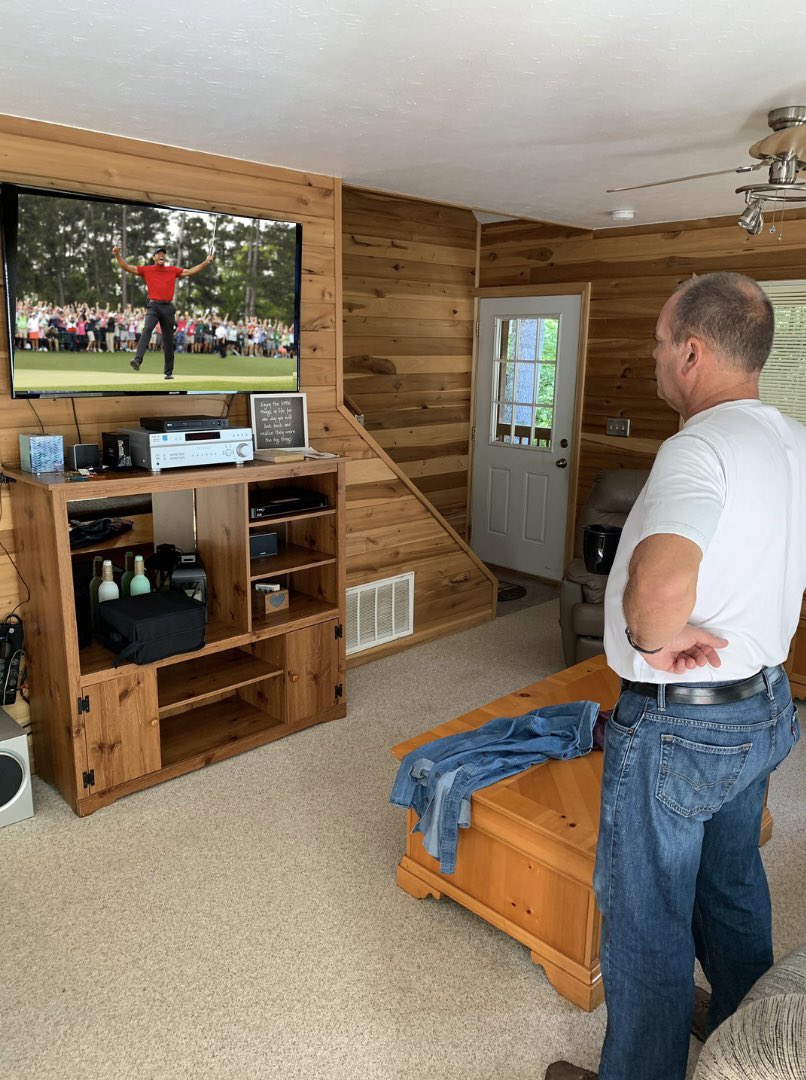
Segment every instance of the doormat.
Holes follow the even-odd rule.
[[[497,597],[498,601],[509,601],[519,599],[527,595],[527,590],[524,586],[500,580],[498,583]]]

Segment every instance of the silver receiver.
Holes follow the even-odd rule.
[[[131,460],[134,465],[156,472],[169,468],[232,463],[238,466],[254,459],[254,454],[251,428],[231,428],[212,430],[183,430],[164,432],[157,432],[140,427],[120,429],[129,436]]]

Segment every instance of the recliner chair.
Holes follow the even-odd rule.
[[[604,612],[604,595],[608,575],[591,574],[586,570],[583,555],[584,526],[591,524],[623,525],[650,473],[645,470],[619,469],[604,471],[598,474],[580,514],[575,533],[574,557],[565,570],[559,589],[560,605],[560,619],[565,665],[570,666],[603,652]]]

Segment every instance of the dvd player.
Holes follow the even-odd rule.
[[[249,508],[249,516],[251,520],[260,520],[319,509],[328,508],[328,497],[324,494],[306,489],[289,487],[258,489],[250,491]]]
[[[215,430],[228,428],[228,421],[227,417],[201,416],[166,416],[164,417],[141,417],[139,422],[141,427],[156,432]]]

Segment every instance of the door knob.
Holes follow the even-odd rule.
[[[556,467],[563,469],[567,467],[568,463],[567,459],[563,458],[559,458],[555,463]]]

